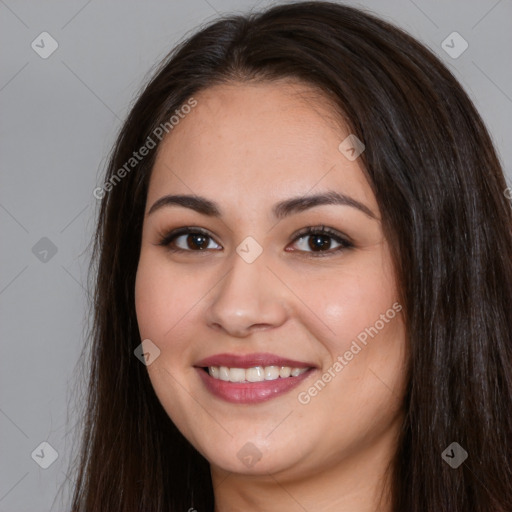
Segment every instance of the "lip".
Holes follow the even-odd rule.
[[[203,383],[208,391],[215,396],[228,402],[238,404],[255,404],[267,401],[282,395],[290,391],[295,388],[317,370],[313,368],[296,377],[279,378],[274,380],[242,383],[225,381],[211,377],[208,372],[201,367],[195,367]]]
[[[215,396],[231,403],[244,404],[253,404],[266,401],[284,394],[290,391],[310,376],[312,372],[316,370],[317,366],[308,362],[294,360],[269,353],[236,354],[220,353],[201,360],[194,365],[207,390]],[[211,377],[205,368],[211,366],[223,366],[231,368],[241,368],[245,369],[260,366],[287,366],[293,368],[309,368],[309,370],[300,375],[295,377],[279,378],[274,380],[242,383],[225,381]]]
[[[268,353],[256,353],[243,355],[237,354],[221,353],[206,358],[193,365],[196,367],[224,366],[232,368],[241,368],[245,369],[260,366],[288,366],[292,368],[316,368],[316,365],[311,363],[292,360]]]

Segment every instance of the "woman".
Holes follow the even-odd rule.
[[[139,97],[118,137],[103,185],[94,192],[102,200],[96,237],[97,276],[89,400],[72,509],[78,511],[284,510],[418,512],[512,511],[512,240],[510,207],[504,195],[506,183],[487,131],[470,100],[447,69],[429,51],[401,30],[356,9],[322,1],[276,6],[261,14],[228,17],[206,27],[173,50]]]

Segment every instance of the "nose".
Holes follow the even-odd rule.
[[[236,253],[232,257],[233,261],[230,269],[218,285],[213,290],[213,298],[206,313],[208,326],[214,329],[221,330],[232,336],[239,337],[246,337],[255,331],[269,329],[278,327],[284,323],[288,315],[286,304],[286,289],[283,285],[268,268],[263,254],[252,263],[248,263]]]

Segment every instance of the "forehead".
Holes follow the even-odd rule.
[[[314,188],[316,192],[328,189],[337,189],[367,203],[371,207],[376,207],[375,200],[365,177],[359,160],[350,161],[339,151],[338,146],[350,134],[333,104],[316,90],[296,82],[267,82],[263,83],[240,83],[216,85],[195,95],[197,106],[178,123],[162,142],[152,173],[148,196],[150,201],[165,193],[194,193],[207,196],[223,196],[234,201],[242,194],[246,205],[264,202],[294,195],[305,194]]]

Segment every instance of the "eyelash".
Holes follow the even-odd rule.
[[[292,242],[299,240],[308,236],[318,235],[327,236],[333,239],[335,242],[341,244],[337,248],[324,251],[298,251],[304,252],[314,258],[330,256],[345,250],[353,248],[354,244],[345,238],[337,231],[325,226],[313,226],[305,228],[296,234]],[[171,243],[180,236],[191,234],[199,234],[207,237],[213,240],[213,237],[205,230],[201,228],[191,227],[182,227],[163,235],[157,245],[165,247],[172,252],[176,252],[187,253],[185,252],[202,253],[208,251],[208,249],[198,250],[194,250],[171,247]]]

